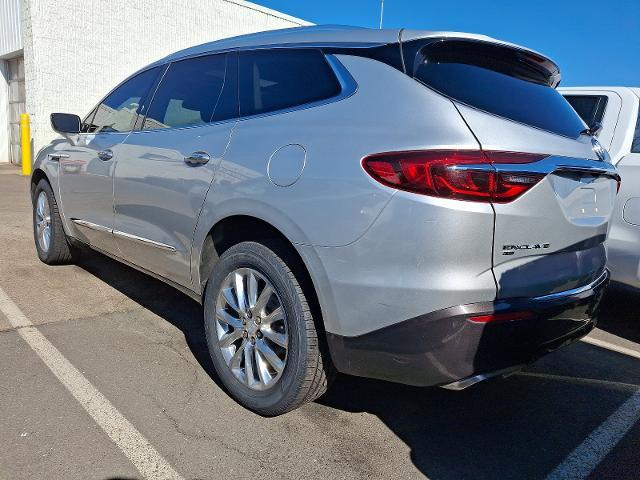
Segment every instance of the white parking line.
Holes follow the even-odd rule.
[[[547,480],[586,479],[604,458],[640,418],[640,391],[637,391],[612,414],[596,429],[557,467],[548,475]]]
[[[581,341],[589,344],[610,350],[619,353],[639,359],[640,359],[640,352],[624,347],[616,345],[612,343],[602,340],[590,337],[583,337]]]
[[[30,321],[4,291],[0,287],[0,309],[10,323],[53,373],[82,406],[93,419],[122,451],[146,479],[184,480],[138,430],[94,387]]]

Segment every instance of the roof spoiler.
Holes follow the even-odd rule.
[[[493,69],[499,70],[527,81],[556,88],[560,84],[561,76],[559,68],[555,62],[539,53],[513,44],[502,42],[483,36],[467,36],[463,34],[459,36],[443,35],[416,37],[415,33],[406,35],[403,29],[399,35],[402,48],[402,54],[403,68],[408,75],[413,76],[418,66],[424,61],[441,62],[452,62],[475,63],[481,58],[483,63],[491,60]]]

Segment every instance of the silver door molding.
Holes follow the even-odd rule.
[[[170,245],[159,242],[128,233],[117,230],[112,230],[113,236],[120,238],[135,241],[147,245],[151,246],[174,253],[176,252],[176,248]]]
[[[71,220],[74,224],[100,232],[112,234],[113,232],[112,228],[107,227],[87,221],[80,219],[75,218],[71,218]]]
[[[134,235],[90,222],[84,220],[72,218],[71,221],[77,225],[97,231],[111,234],[116,237],[134,241],[148,245],[174,253],[176,252],[176,248],[170,245],[159,242],[149,239]]]

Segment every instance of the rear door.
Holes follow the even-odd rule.
[[[115,213],[114,234],[120,253],[124,259],[186,287],[191,287],[190,259],[192,243],[196,222],[217,167],[226,149],[238,114],[237,89],[237,54],[230,53],[197,57],[173,62],[165,72],[148,109],[141,130],[132,132],[123,144],[117,161],[114,182],[114,201]]]
[[[587,284],[602,274],[606,263],[605,240],[618,186],[614,167],[606,160],[608,156],[592,136],[582,133],[586,126],[573,109],[554,88],[559,80],[559,72],[554,63],[537,54],[507,46],[485,42],[459,40],[429,44],[417,53],[414,78],[451,98],[493,164],[499,178],[506,179],[525,193],[507,202],[496,198],[493,204],[495,216],[493,266],[500,298],[543,295]]]

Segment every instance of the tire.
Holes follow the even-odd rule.
[[[231,396],[243,406],[263,416],[273,416],[283,414],[317,398],[326,391],[333,369],[328,355],[322,353],[315,323],[309,304],[298,279],[294,274],[295,264],[292,259],[286,260],[286,250],[274,245],[267,246],[254,242],[242,242],[226,250],[216,264],[208,280],[204,301],[205,329],[208,347],[216,373]],[[237,289],[229,287],[239,275],[242,279],[243,295],[250,307],[245,309],[244,326],[238,300]],[[273,365],[280,365],[272,355],[262,355],[266,345],[285,362],[280,372]],[[271,285],[274,291],[265,307],[261,307],[261,298],[268,296],[267,284]],[[226,348],[224,338],[231,339],[242,333],[242,337]],[[277,304],[284,314],[282,319],[269,324],[270,319],[279,318]],[[220,309],[229,314],[224,321],[216,314]],[[274,333],[279,333],[278,344],[271,341]],[[282,346],[284,336],[288,337],[286,351]],[[228,323],[230,314],[233,318],[233,327]],[[234,310],[234,301],[240,310]],[[238,355],[243,358],[234,363]],[[254,285],[252,296],[250,282]],[[247,356],[251,367],[247,368]],[[230,365],[236,365],[235,371]]]
[[[34,191],[33,202],[33,223],[34,239],[37,252],[39,259],[46,264],[51,265],[67,264],[71,262],[73,258],[71,246],[64,231],[56,200],[50,185],[47,180],[42,179],[37,185]],[[48,243],[39,233],[44,231],[44,227],[48,228]]]

